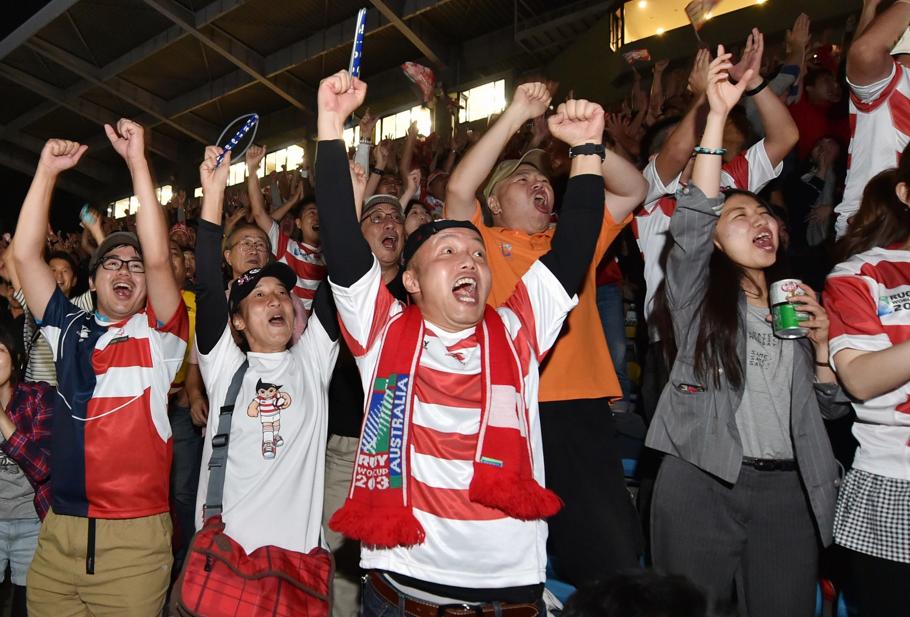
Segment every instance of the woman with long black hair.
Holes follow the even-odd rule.
[[[803,286],[804,295],[791,297],[810,318],[801,324],[809,332],[806,338],[785,341],[774,336],[769,319],[768,287],[777,277],[779,227],[766,202],[745,191],[719,193],[723,131],[726,117],[742,96],[748,76],[734,86],[729,81],[730,57],[721,46],[709,72],[708,98],[710,109],[689,186],[682,191],[670,227],[673,243],[668,255],[664,305],[671,321],[675,359],[645,443],[666,454],[656,481],[652,510],[652,548],[655,567],[671,573],[686,575],[721,603],[737,597],[741,614],[751,617],[804,617],[813,613],[819,544],[830,544],[838,470],[821,418],[846,414],[849,407],[833,402],[838,389],[827,361],[828,318],[810,287]]]
[[[855,597],[863,617],[893,616],[907,613],[910,593],[910,449],[910,253],[910,146],[903,153],[898,169],[883,171],[867,183],[859,209],[840,245],[844,261],[836,266],[828,278],[825,290],[825,305],[831,316],[831,361],[845,388],[853,397],[857,418],[852,432],[860,444],[838,498],[834,530],[836,543],[849,551]]]

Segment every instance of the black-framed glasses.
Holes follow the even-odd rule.
[[[144,273],[145,271],[144,264],[142,259],[124,259],[114,256],[105,256],[101,262],[101,267],[110,271],[119,271],[126,265],[130,273]]]

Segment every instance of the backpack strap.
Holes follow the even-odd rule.
[[[208,466],[210,472],[208,481],[205,504],[203,511],[203,520],[221,514],[230,431],[232,422],[232,415],[237,397],[241,387],[244,376],[250,363],[245,359],[234,375],[229,386],[224,403],[220,410],[217,430],[212,440],[212,452]]]

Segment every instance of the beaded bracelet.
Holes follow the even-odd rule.
[[[727,152],[725,148],[707,148],[699,146],[694,147],[694,154],[719,155],[723,155]]]

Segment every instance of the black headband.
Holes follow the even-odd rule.
[[[459,228],[472,230],[480,235],[479,229],[469,221],[457,220],[448,220],[444,219],[423,224],[411,234],[407,238],[403,252],[403,260],[406,265],[421,246],[434,235],[444,230],[454,228]]]

